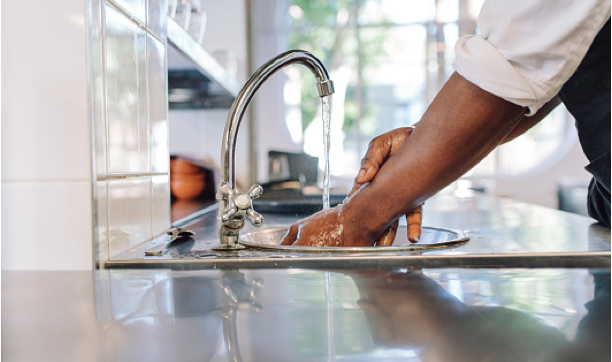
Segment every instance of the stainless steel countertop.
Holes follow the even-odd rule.
[[[173,244],[161,256],[145,257],[145,250],[164,247],[168,239],[164,236],[119,255],[105,264],[106,268],[169,268],[180,270],[218,268],[341,268],[439,267],[610,267],[610,230],[597,224],[591,218],[507,199],[479,194],[463,198],[441,194],[430,199],[424,207],[423,225],[427,226],[454,229],[468,233],[471,239],[468,243],[457,248],[416,252],[404,252],[364,254],[275,252],[252,250],[233,252],[217,252],[210,250],[218,242],[216,222],[216,208],[204,213],[202,217],[184,226],[198,233],[194,239]],[[292,225],[299,217],[273,214],[265,214],[264,228]],[[249,224],[243,232],[258,230]]]
[[[149,362],[198,361],[451,361],[455,362],[496,361],[610,361],[610,270],[564,269],[451,269],[412,270],[364,270],[337,272],[299,269],[170,271],[166,270],[106,270],[91,272],[2,272],[2,361],[145,361]]]

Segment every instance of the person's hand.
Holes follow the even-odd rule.
[[[281,245],[289,245],[312,246],[320,247],[323,246],[357,246],[355,245],[345,245],[344,241],[343,210],[343,203],[333,208],[327,210],[323,210],[297,222],[291,226],[283,238]]]
[[[412,132],[415,127],[403,127],[391,131],[375,138],[371,141],[364,157],[361,162],[361,168],[356,178],[352,189],[348,196],[350,197],[366,184],[374,179],[380,168],[386,161],[390,157],[401,147]],[[406,215],[408,240],[413,243],[419,242],[421,234],[422,212],[422,204]],[[398,226],[398,221],[397,219],[381,237],[376,245],[379,246],[391,246],[395,238]]]
[[[282,240],[281,245],[320,246],[390,246],[394,242],[398,226],[398,219],[387,229],[377,241],[357,240],[353,238],[344,238],[345,230],[343,211],[344,203],[330,210],[323,210],[292,225]],[[412,132],[413,127],[405,127],[396,129],[375,138],[371,141],[368,149],[361,163],[361,168],[356,178],[352,189],[345,203],[366,184],[372,181],[380,168],[390,156],[394,154],[403,144]],[[413,243],[419,240],[421,233],[422,207],[421,205],[406,215],[408,226],[408,239]]]

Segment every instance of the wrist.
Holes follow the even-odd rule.
[[[363,192],[360,192],[345,200],[342,212],[343,238],[345,246],[374,246],[382,234],[389,226],[394,219],[385,217],[382,213],[372,212],[372,208],[379,205],[375,205],[370,201],[368,201]]]

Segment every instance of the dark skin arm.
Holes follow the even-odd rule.
[[[354,185],[348,197],[350,197],[366,184],[372,181],[382,165],[400,148],[413,131],[414,127],[398,128],[374,138],[370,143],[367,152],[361,162],[361,168],[355,180]],[[419,241],[421,233],[422,211],[422,205],[406,214],[407,228],[407,237],[409,241],[414,243]],[[391,246],[394,240],[398,229],[399,220],[396,220],[379,239],[376,246]]]
[[[478,163],[498,145],[513,138],[527,130],[548,112],[525,118],[526,108],[511,103],[483,90],[455,73],[451,77],[438,94],[410,136],[383,164],[372,181],[364,185],[341,205],[333,209],[321,212],[293,225],[282,244],[314,245],[373,246],[398,218],[413,211],[427,199],[454,181]]]
[[[398,128],[374,138],[370,143],[367,152],[361,162],[361,167],[359,172],[355,179],[354,185],[348,196],[350,197],[366,184],[372,181],[378,172],[381,166],[399,149],[410,135],[415,127]],[[508,142],[524,133],[540,121],[552,111],[560,102],[560,98],[556,97],[545,105],[534,115],[530,117],[522,117],[519,122],[505,138],[502,143]],[[418,242],[421,234],[422,214],[422,204],[406,215],[408,240],[414,243]],[[396,220],[379,239],[376,246],[391,246],[395,238],[398,226],[398,220]]]
[[[525,113],[525,108],[510,103],[481,89],[455,73],[451,77],[434,100],[411,135],[402,146],[381,168],[374,181],[360,189],[347,203],[344,209],[345,239],[354,240],[361,245],[369,245],[392,221],[409,212],[468,171],[500,144],[519,122]]]
[[[523,134],[534,126],[538,123],[544,118],[561,103],[560,97],[555,97],[541,108],[533,115],[529,117],[523,117],[520,121],[505,138],[501,143],[506,143],[510,141]]]

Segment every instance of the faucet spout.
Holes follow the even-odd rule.
[[[262,191],[261,186],[255,185],[245,194],[240,194],[236,188],[235,150],[238,130],[243,117],[257,90],[274,74],[286,66],[293,64],[300,64],[308,68],[313,74],[316,80],[315,84],[319,97],[329,96],[334,93],[333,83],[329,78],[327,70],[320,60],[308,52],[297,50],[293,50],[278,55],[259,68],[251,77],[243,87],[231,107],[223,134],[221,154],[221,182],[218,188],[217,197],[220,201],[219,214],[221,247],[218,249],[229,250],[238,248],[237,240],[239,232],[244,226],[246,216],[250,218],[254,225],[260,226],[264,219],[252,209],[251,199],[259,197]]]

